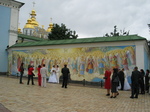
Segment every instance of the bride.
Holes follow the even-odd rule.
[[[57,68],[56,70],[57,66],[58,65],[54,65],[51,70],[51,72],[48,82],[57,83],[58,83],[57,76],[56,72],[57,74]]]
[[[124,90],[130,90],[131,88],[131,87],[128,82],[127,78],[127,74],[125,70],[124,73],[125,77],[124,84]]]
[[[58,64],[56,67],[56,73],[57,83],[59,83],[59,74],[60,70]]]

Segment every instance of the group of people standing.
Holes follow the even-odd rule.
[[[149,74],[149,70],[146,71],[146,76],[144,71],[142,68],[139,72],[138,69],[138,67],[135,67],[131,75],[131,87],[127,80],[127,75],[125,71],[123,70],[125,69],[120,70],[116,68],[113,69],[113,73],[112,73],[111,72],[107,67],[107,70],[105,72],[105,77],[104,75],[105,83],[105,89],[107,89],[107,93],[106,96],[110,96],[110,98],[116,98],[119,94],[118,90],[130,90],[131,88],[131,97],[129,98],[138,98],[138,94],[140,93],[141,94],[145,94],[145,91],[149,92],[149,79],[150,75]],[[145,78],[145,85],[144,82],[144,76]],[[111,91],[111,97],[110,94],[110,89]],[[112,75],[112,76],[111,78],[111,73]]]
[[[38,85],[44,87],[46,87],[47,77],[47,67],[46,69],[45,64],[43,64],[43,68],[40,64],[37,69],[38,69]],[[48,82],[55,83],[59,83],[59,66],[58,65],[54,65],[52,69],[51,70],[51,74],[49,78]]]
[[[46,87],[47,79],[47,67],[46,69],[45,64],[41,65],[43,66],[39,65],[37,69],[38,71],[38,75],[37,73],[38,77],[38,85],[42,87]],[[51,70],[50,69],[51,73],[49,77],[48,82],[53,83],[59,83],[59,79],[60,75],[59,74],[60,70],[58,65],[54,65],[52,69]],[[63,67],[61,71],[63,79],[62,85],[62,89],[63,87],[67,88],[68,79],[70,76],[70,72],[68,68],[67,69],[67,65],[64,65],[64,69]],[[34,72],[32,71],[34,71],[34,67],[30,65],[28,65],[28,78],[27,85],[29,85],[31,79],[32,83],[33,86],[34,84],[33,76],[35,76]],[[24,62],[23,64],[22,62],[19,70],[20,74],[20,84],[23,84],[22,79],[22,77],[24,73],[24,66],[23,68]]]
[[[131,88],[127,80],[127,75],[125,71],[124,72],[124,68],[121,70],[120,70],[116,68],[113,69],[113,75],[112,73],[108,67],[105,72],[104,78],[105,80],[105,89],[107,89],[107,93],[106,96],[110,96],[110,89],[112,94],[111,97],[112,98],[114,97],[115,99],[117,95],[119,95],[118,89],[123,90],[130,90]],[[112,74],[112,78],[111,79],[111,74]]]

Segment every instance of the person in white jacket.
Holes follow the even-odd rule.
[[[40,69],[41,77],[41,87],[46,87],[46,83],[47,71],[47,67],[46,69],[45,64],[42,65],[44,66]]]

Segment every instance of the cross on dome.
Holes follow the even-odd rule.
[[[33,9],[35,5],[35,2],[31,2],[33,3]]]

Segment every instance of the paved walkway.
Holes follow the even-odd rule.
[[[39,87],[37,84],[37,80],[35,80],[35,85],[26,85],[27,80],[25,77],[23,80],[24,84],[19,84],[19,78],[13,78],[4,76],[0,76],[0,103],[3,105],[12,112],[150,112],[150,94],[141,95],[140,94],[138,99],[131,99],[129,98],[130,94],[130,91],[120,91],[120,95],[116,98],[110,98],[106,96],[105,97],[106,91],[106,90],[99,87],[86,87],[78,86],[70,84],[67,89],[63,88],[62,89],[60,84],[53,84],[47,83],[47,87],[45,88]],[[6,112],[8,111],[3,111]]]

